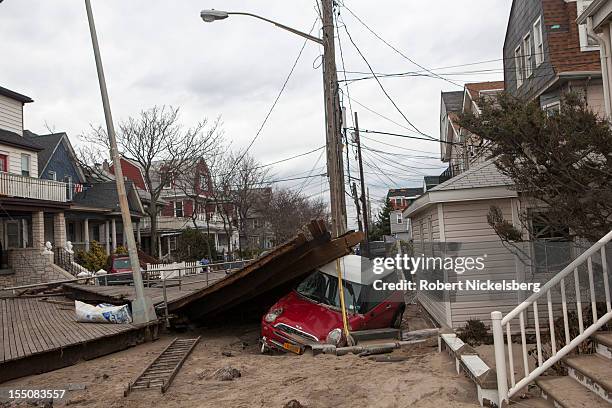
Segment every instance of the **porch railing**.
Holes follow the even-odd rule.
[[[67,183],[56,181],[36,178],[0,172],[0,196],[5,196],[25,198],[61,202],[68,202],[72,192],[68,188]]]
[[[606,251],[605,245],[612,240],[612,230],[583,253],[543,286],[540,290],[529,297],[513,310],[504,316],[498,311],[491,312],[499,401],[499,406],[508,401],[522,389],[552,367],[612,319],[612,311]],[[524,377],[518,381],[515,376],[511,331],[511,323],[518,318],[522,348],[522,360],[524,368]],[[528,360],[526,323],[530,307],[533,312],[537,359],[537,367],[530,372]],[[560,290],[563,319],[564,346],[559,348],[556,343],[555,326],[555,318],[553,312],[553,290]],[[588,278],[588,288],[592,319],[592,323],[585,328],[585,318],[583,314],[579,268],[585,265]],[[544,360],[545,351],[542,342],[542,328],[547,326],[546,321],[540,322],[541,314],[538,309],[540,299],[545,299],[547,308],[550,344],[550,356]],[[601,279],[604,290],[606,312],[598,317],[595,279]],[[578,334],[572,338],[568,313],[568,309],[575,309],[578,322]],[[566,292],[566,278],[573,281],[575,289],[575,306]],[[596,277],[593,263],[597,261],[596,257],[600,257],[601,277]],[[510,387],[508,387],[508,372],[510,376]],[[509,366],[507,371],[506,360]]]

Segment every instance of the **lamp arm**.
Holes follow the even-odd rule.
[[[323,40],[319,38],[287,26],[277,22],[255,14],[243,12],[227,12],[228,15],[240,15],[253,17],[264,21],[272,24],[280,28],[298,35],[311,41],[315,42],[319,44],[323,44]]]

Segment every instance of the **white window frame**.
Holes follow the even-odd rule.
[[[525,73],[524,75],[526,79],[531,77],[533,72],[533,64],[532,43],[531,32],[528,32],[523,38],[523,47],[524,65]]]
[[[52,180],[57,181],[57,173],[54,171],[49,171],[49,175],[51,179]]]
[[[549,103],[542,106],[542,110],[549,116],[553,116],[553,114],[556,110],[556,113],[560,113],[561,109],[561,106],[560,101],[555,101],[550,103]]]
[[[403,216],[401,212],[397,213],[396,214],[396,220],[397,224],[403,224]]]
[[[515,48],[514,52],[515,70],[517,89],[521,87],[523,83],[524,79],[523,76],[524,74],[522,64],[523,64],[522,47],[520,44],[519,46]]]
[[[31,165],[31,155],[23,153],[21,155],[21,175],[24,176],[30,177],[32,176]],[[23,174],[26,173],[28,174]]]
[[[178,200],[180,201],[174,201],[174,217],[175,217],[179,218],[178,212],[179,206],[178,204],[180,203],[180,210],[181,214],[180,219],[181,218],[185,217],[184,206],[184,204],[182,200]]]
[[[587,27],[586,22],[582,24],[578,25],[579,33],[579,38],[581,51],[592,51],[599,50],[599,44],[589,44],[589,40]],[[594,0],[576,0],[577,10],[577,15],[580,16],[592,2]]]
[[[533,36],[535,63],[536,68],[540,66],[544,60],[544,48],[543,41],[542,20],[539,16],[533,25]]]

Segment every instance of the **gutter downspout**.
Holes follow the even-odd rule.
[[[610,96],[611,92],[610,85],[610,74],[612,74],[612,65],[609,53],[609,48],[604,37],[594,33],[593,26],[592,16],[589,16],[586,23],[588,37],[598,42],[600,46],[600,61],[602,73],[604,100],[606,119],[610,121],[612,114],[611,108],[612,102]]]

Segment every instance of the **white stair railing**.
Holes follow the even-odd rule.
[[[508,402],[510,398],[541,375],[612,319],[612,311],[605,245],[612,239],[612,230],[573,261],[553,278],[541,287],[540,291],[533,294],[505,316],[497,310],[491,313],[494,343],[497,380],[500,406]],[[590,298],[593,322],[589,327],[585,328],[582,312],[582,303],[578,268],[587,263]],[[560,290],[564,329],[565,346],[558,350],[555,339],[555,328],[551,290],[558,286]],[[524,369],[524,377],[517,382],[515,378],[512,339],[511,335],[512,331],[511,322],[518,318],[519,322],[522,350],[522,358]],[[568,314],[568,300],[566,294],[566,278],[572,274],[576,291],[575,306],[579,329],[579,334],[572,339],[570,334]],[[545,297],[548,311],[548,320],[551,350],[550,357],[544,361],[538,307],[538,299]],[[598,317],[594,279],[593,256],[601,255],[601,268],[606,304],[606,313]],[[528,361],[526,319],[530,306],[533,310],[537,357],[538,364],[535,369],[530,371]],[[508,387],[508,370],[510,374],[510,387]],[[503,338],[506,337],[506,345]]]

